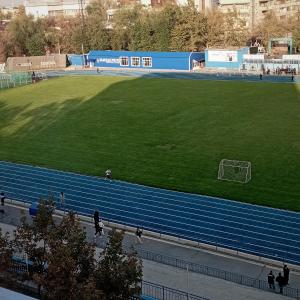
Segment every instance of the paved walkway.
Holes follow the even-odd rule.
[[[263,300],[290,299],[281,295],[263,291],[256,289],[239,285],[234,283],[200,274],[194,273],[168,266],[144,260],[143,263],[144,280],[185,291],[214,300],[243,300],[250,299],[252,300],[265,299]],[[167,242],[157,239],[144,236],[142,245],[135,244],[135,238],[133,233],[127,233],[124,239],[126,245],[133,244],[137,247],[141,247],[142,249],[188,261],[232,272],[236,272],[251,277],[265,280],[270,267],[260,263],[247,261],[236,257],[232,257],[195,248],[182,246],[171,242]],[[28,209],[22,209],[9,205],[5,205],[5,215],[0,214],[0,226],[5,233],[7,231],[12,233],[18,223],[22,213],[28,216]],[[300,288],[300,273],[292,270],[290,276],[290,287]],[[87,228],[87,237],[90,241],[93,238],[94,230],[91,216],[91,222],[83,222],[83,226]],[[271,269],[277,274],[282,268],[271,267]],[[105,229],[107,234],[108,228]]]

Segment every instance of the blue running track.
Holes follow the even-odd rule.
[[[258,206],[227,200],[148,187],[115,180],[109,181],[99,178],[26,165],[16,164],[0,161],[0,188],[10,198],[30,203],[35,202],[41,197],[47,197],[50,193],[59,201],[59,195],[61,191],[65,192],[65,208],[89,216],[93,215],[95,209],[99,210],[102,217],[107,220],[136,227],[138,226],[151,231],[223,247],[300,265],[300,213]]]
[[[135,70],[119,70],[107,69],[101,70],[98,74],[96,70],[90,69],[91,70],[86,70],[48,71],[46,72],[48,77],[73,76],[83,76],[87,75],[100,76],[120,76],[140,78],[140,77],[149,78],[158,78],[181,79],[208,80],[245,81],[263,82],[284,83],[291,83],[291,76],[265,75],[261,81],[259,76],[254,74],[230,73],[219,72],[219,73],[182,72],[178,71],[179,72],[162,72]],[[300,77],[295,75],[294,80],[295,84],[300,82]]]

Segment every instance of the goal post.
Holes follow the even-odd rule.
[[[251,163],[247,161],[231,160],[226,159],[222,159],[219,164],[218,177],[219,180],[224,180],[237,182],[246,183],[250,181],[251,179]]]

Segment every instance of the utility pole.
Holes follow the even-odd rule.
[[[84,46],[83,41],[84,43],[84,39],[85,33],[84,35],[85,19],[84,12],[85,4],[85,0],[78,0],[79,7],[80,11],[81,19],[81,35],[82,41],[81,45],[82,57],[82,64],[84,69],[85,64],[84,51]]]

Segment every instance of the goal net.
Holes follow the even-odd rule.
[[[222,159],[219,164],[218,177],[219,180],[235,181],[236,182],[246,183],[250,181],[251,179],[251,163],[247,161],[230,160],[226,159]]]

